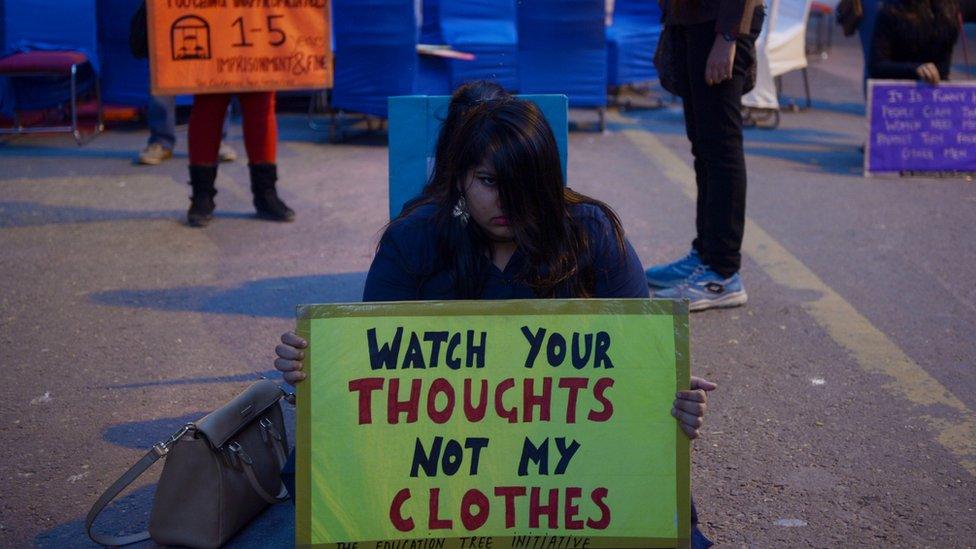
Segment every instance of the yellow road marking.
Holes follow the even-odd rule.
[[[969,473],[976,478],[976,414],[899,348],[897,344],[881,331],[755,222],[747,218],[743,250],[778,284],[795,290],[816,292],[818,299],[804,303],[803,307],[836,343],[848,351],[863,370],[875,374],[882,374],[892,379],[883,386],[885,390],[915,405],[916,417],[924,421],[935,434],[938,442],[952,453]],[[650,132],[629,129],[622,132],[639,150],[661,168],[667,179],[679,184],[684,193],[694,202],[696,195],[695,175],[692,169]],[[944,406],[951,410],[950,414],[933,416],[923,407]]]

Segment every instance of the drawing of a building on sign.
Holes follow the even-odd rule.
[[[192,15],[186,15],[176,20],[171,27],[171,47],[173,60],[189,60],[210,59],[211,55],[210,34],[209,24],[202,18]]]

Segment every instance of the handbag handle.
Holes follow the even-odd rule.
[[[227,445],[229,452],[238,459],[252,488],[262,499],[271,504],[281,503],[289,499],[290,495],[283,481],[281,482],[278,494],[274,496],[270,495],[261,485],[253,468],[253,462],[242,446],[236,442],[232,442]],[[262,437],[266,443],[272,446],[277,470],[282,470],[285,464],[286,456],[283,444],[283,438],[274,427],[273,423],[264,417],[260,422]]]
[[[112,484],[99,498],[92,507],[86,517],[86,531],[89,537],[97,543],[107,546],[115,546],[126,545],[146,540],[151,537],[148,531],[122,536],[110,536],[97,533],[92,530],[94,522],[108,504],[157,461],[167,455],[171,447],[191,429],[192,425],[187,424],[166,440],[157,443],[135,464]]]

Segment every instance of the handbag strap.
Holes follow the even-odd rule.
[[[280,503],[289,499],[290,495],[283,481],[281,481],[278,494],[274,496],[268,493],[260,483],[253,468],[253,461],[240,444],[235,441],[226,446],[230,452],[237,457],[253,490],[264,500],[270,504]],[[274,452],[274,458],[279,471],[285,466],[286,456],[283,444],[283,438],[274,427],[272,422],[265,417],[260,423],[262,430],[262,436],[267,444],[271,445]]]
[[[118,546],[131,544],[149,539],[151,534],[147,531],[121,536],[111,536],[97,533],[92,530],[94,522],[108,504],[157,461],[166,456],[172,446],[193,427],[188,425],[183,427],[168,439],[157,443],[136,463],[112,484],[99,498],[92,507],[86,517],[86,531],[89,537],[98,544],[109,546]]]

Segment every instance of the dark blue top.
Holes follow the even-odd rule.
[[[366,279],[363,301],[458,300],[450,272],[442,268],[438,250],[435,222],[436,205],[426,205],[416,209],[405,218],[390,226],[382,238]],[[571,207],[570,212],[590,238],[587,257],[581,258],[582,268],[592,265],[596,279],[595,298],[649,298],[649,293],[642,265],[629,241],[625,241],[626,258],[622,258],[615,237],[612,224],[604,212],[596,205],[584,204]],[[480,299],[533,299],[537,297],[530,287],[516,278],[527,258],[517,249],[503,272],[488,261],[487,276]],[[561,298],[575,297],[570,295],[556,295]]]

